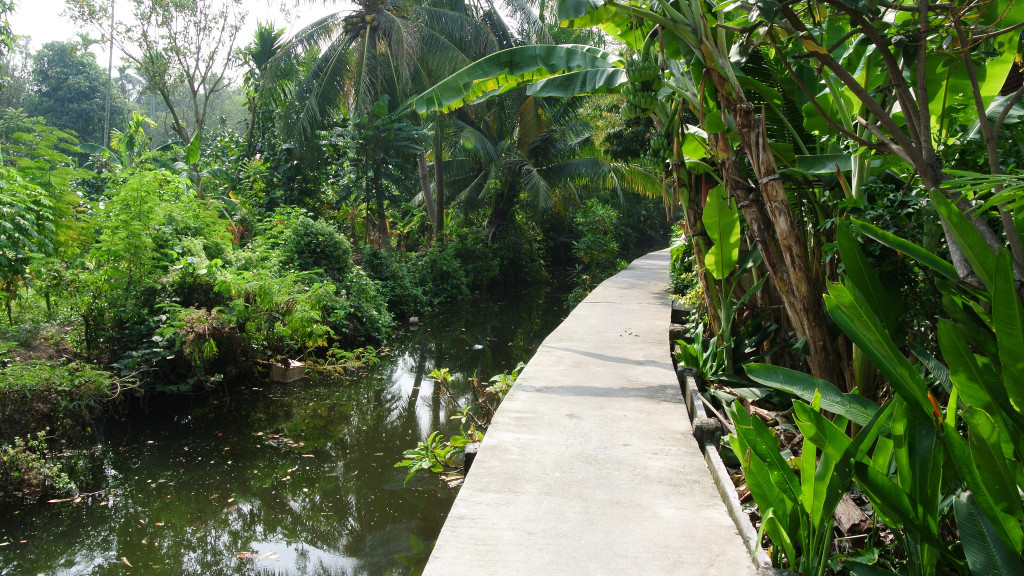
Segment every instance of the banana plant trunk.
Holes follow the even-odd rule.
[[[753,104],[742,100],[730,107],[744,149],[758,182],[766,211],[770,219],[787,275],[773,275],[789,316],[799,336],[806,339],[809,365],[814,376],[850,390],[853,384],[848,382],[833,337],[829,334],[823,303],[823,286],[815,285],[810,269],[806,245],[790,204],[766,135],[763,116],[754,114]]]

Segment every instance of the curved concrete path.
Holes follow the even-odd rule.
[[[619,274],[603,283],[544,341],[500,407],[445,524],[424,572],[426,576],[501,575],[754,575],[756,570],[716,489],[692,432],[669,356],[670,305],[668,291],[669,251],[663,250],[638,259]]]

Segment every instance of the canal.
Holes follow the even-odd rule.
[[[254,380],[233,386],[228,393],[172,403],[152,401],[146,411],[108,425],[88,458],[92,479],[78,483],[85,495],[76,501],[0,507],[0,574],[103,575],[134,573],[215,575],[226,574],[337,575],[415,574],[422,568],[457,493],[434,475],[422,472],[403,485],[407,469],[394,467],[404,452],[436,430],[451,432],[459,426],[449,419],[471,400],[469,377],[489,378],[528,360],[543,339],[568,314],[563,293],[543,289],[478,298],[443,314],[423,318],[417,330],[402,325],[377,363],[351,375],[319,373],[287,385]],[[453,393],[441,394],[427,375],[442,366],[454,373]]]

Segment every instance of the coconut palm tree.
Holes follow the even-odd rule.
[[[660,176],[645,167],[612,163],[602,159],[593,142],[591,128],[581,114],[587,98],[539,98],[528,95],[519,88],[457,116],[459,154],[449,162],[450,188],[457,191],[454,201],[468,210],[481,207],[489,208],[484,232],[489,240],[518,208],[536,211],[547,209],[562,210],[578,202],[587,189],[610,186],[618,189],[644,193],[660,187]]]
[[[476,59],[503,48],[527,42],[551,42],[544,24],[522,0],[503,0],[499,6],[490,0],[359,0],[353,10],[329,15],[305,28],[284,44],[280,55],[274,59],[282,71],[302,54],[314,54],[312,62],[304,78],[295,88],[285,127],[286,133],[301,144],[314,141],[315,133],[340,114],[360,110],[368,114],[381,95],[388,94],[394,110],[402,102]],[[439,133],[433,144],[433,183],[430,179],[426,153],[420,155],[418,163],[422,195],[436,233],[443,229],[444,199],[443,157]],[[429,123],[443,131],[445,124],[440,117],[433,117]],[[501,14],[514,15],[516,26],[509,25]]]

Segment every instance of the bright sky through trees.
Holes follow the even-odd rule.
[[[31,37],[31,46],[34,51],[47,42],[73,39],[80,30],[70,19],[61,15],[65,7],[65,0],[18,0],[14,13],[8,18],[15,34]],[[270,0],[260,0],[245,3],[249,14],[240,36],[240,45],[248,44],[255,30],[257,22],[273,21],[277,26],[287,28],[287,36],[291,34],[326,14],[342,10],[351,2],[320,2],[294,7],[294,2],[288,2],[286,8],[290,15],[282,9],[281,2]],[[105,63],[107,59],[107,43],[101,43],[91,47],[99,62]],[[100,38],[99,30],[85,30],[94,37]],[[115,66],[119,63],[120,55],[115,47]],[[119,11],[126,16],[129,12],[127,6]],[[120,6],[115,6],[116,13]]]

